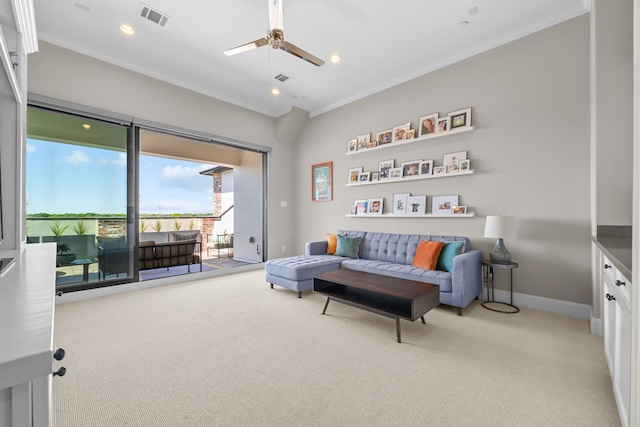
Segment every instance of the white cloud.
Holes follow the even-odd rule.
[[[178,179],[184,179],[193,177],[199,175],[199,170],[194,167],[187,167],[179,165],[174,166],[165,166],[162,170],[160,174],[160,178],[164,181],[172,181]]]
[[[112,164],[119,166],[126,166],[127,164],[127,157],[126,153],[121,153],[118,155],[118,159],[114,160],[111,161]]]
[[[73,150],[72,155],[64,157],[65,161],[69,163],[75,164],[88,163],[89,159],[86,154],[79,150]]]
[[[36,147],[33,145],[28,144],[27,143],[26,148],[27,153],[31,153],[35,151],[36,151]]]

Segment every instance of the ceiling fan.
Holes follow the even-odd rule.
[[[269,44],[275,49],[280,49],[285,51],[317,66],[322,66],[324,61],[296,46],[284,40],[282,10],[282,4],[281,0],[268,0],[270,23],[270,28],[266,37],[224,51],[225,55],[230,56],[264,46]]]

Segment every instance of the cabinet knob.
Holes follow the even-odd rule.
[[[63,295],[62,291],[58,291],[54,294],[59,297]]]
[[[618,287],[619,286],[623,285],[626,286],[626,283],[622,281],[618,280],[617,279],[615,283]]]
[[[606,295],[606,299],[609,301],[615,300],[615,297],[612,295],[608,293]]]
[[[64,376],[66,373],[66,369],[65,367],[61,367],[56,371],[53,372],[53,376]]]
[[[610,269],[611,267],[612,266],[608,264],[604,264],[604,269]]]
[[[56,351],[53,355],[53,357],[54,359],[59,361],[63,359],[65,356],[65,350],[62,348],[60,348],[56,350]]]

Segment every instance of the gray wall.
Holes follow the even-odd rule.
[[[295,164],[297,176],[296,252],[302,252],[306,240],[323,239],[326,233],[344,229],[469,236],[474,246],[488,254],[495,241],[483,238],[485,216],[492,214],[514,215],[518,219],[519,237],[505,242],[520,267],[514,274],[514,292],[587,304],[591,302],[590,261],[589,80],[589,16],[582,16],[455,64],[335,110],[310,119],[296,147]],[[442,114],[472,106],[475,131],[391,149],[346,156],[347,141],[365,132],[377,132],[408,121],[416,128],[419,116],[437,112]],[[345,188],[348,168],[362,167],[366,170],[377,170],[379,161],[393,158],[397,163],[418,159],[434,159],[440,164],[443,154],[467,149],[475,175]],[[477,213],[475,218],[346,218],[345,214],[356,199],[384,197],[386,213],[395,192],[429,196],[459,194],[462,203]],[[313,163],[334,161],[334,201],[327,203],[310,202],[309,170]],[[505,288],[506,282],[498,280],[496,287]]]

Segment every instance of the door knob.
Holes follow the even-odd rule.
[[[66,369],[65,367],[61,367],[56,371],[53,372],[53,376],[64,376],[66,373]]]
[[[65,356],[65,350],[62,348],[60,348],[56,350],[56,351],[53,355],[53,357],[54,359],[59,361],[63,359]]]

